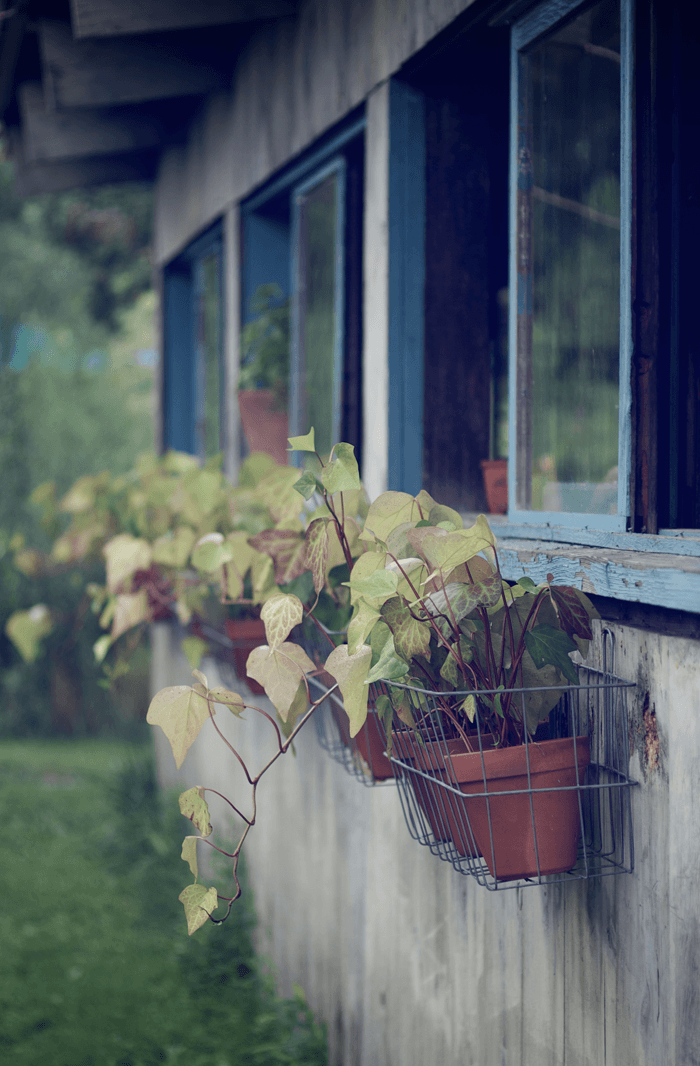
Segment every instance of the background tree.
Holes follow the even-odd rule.
[[[33,574],[30,560],[22,574],[13,563],[24,542],[41,545],[48,532],[41,529],[39,510],[29,499],[36,486],[53,480],[58,499],[82,474],[127,471],[141,451],[152,449],[153,322],[154,298],[151,289],[150,243],[152,224],[152,191],[147,184],[129,184],[19,200],[14,191],[12,165],[4,155],[0,141],[0,468],[4,474],[0,499],[0,733],[92,731],[119,720],[115,700],[130,702],[123,683],[116,696],[99,687],[92,656],[90,625],[76,637],[69,621],[80,608],[80,594],[69,573],[45,576]],[[49,639],[45,658],[25,665],[3,632],[8,615],[49,595],[64,602],[66,622]]]

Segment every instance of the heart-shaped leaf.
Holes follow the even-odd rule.
[[[267,600],[261,611],[261,618],[264,623],[268,646],[273,652],[284,642],[294,627],[300,624],[303,620],[304,611],[302,603],[296,595],[279,593]]]
[[[182,860],[187,862],[194,877],[196,882],[198,875],[197,848],[197,840],[201,838],[194,836],[186,836],[183,841],[181,856]]]
[[[212,833],[212,828],[208,806],[204,796],[204,786],[195,786],[182,793],[179,797],[179,806],[181,814],[192,822],[205,838]]]
[[[170,743],[177,767],[180,768],[189,749],[199,733],[203,724],[209,717],[209,707],[207,700],[187,686],[176,686],[166,688],[157,693],[151,702],[147,715],[147,722],[152,725],[159,725],[165,733]],[[211,713],[215,713],[212,706]]]
[[[431,628],[429,624],[414,617],[403,599],[397,596],[389,600],[383,605],[381,613],[393,633],[394,644],[399,655],[408,660],[418,655],[429,655]]]
[[[574,665],[569,657],[569,653],[577,650],[575,642],[566,633],[549,625],[541,624],[525,633],[525,642],[527,650],[531,656],[535,666],[539,669],[546,665],[552,665],[559,669],[573,685],[578,684],[578,676]]]
[[[130,578],[136,571],[149,569],[152,557],[151,547],[147,540],[133,537],[129,534],[119,534],[105,544],[103,550],[106,561],[107,586],[110,592],[117,593],[126,580]]]
[[[321,475],[321,480],[327,491],[332,495],[337,492],[342,491],[361,490],[361,484],[357,461],[354,454],[354,448],[351,444],[339,443],[334,446],[329,463],[322,468]]]
[[[248,675],[261,684],[283,721],[287,720],[288,715],[297,695],[299,684],[303,681],[305,674],[316,669],[313,663],[300,646],[287,642],[273,650],[265,644],[253,650],[248,658],[246,666]]]
[[[305,567],[311,571],[313,578],[315,590],[317,595],[325,585],[326,577],[326,570],[329,552],[329,545],[328,518],[318,518],[310,523],[306,533]]]
[[[204,925],[210,916],[218,906],[218,894],[214,887],[207,889],[204,885],[194,884],[185,888],[178,898],[183,905],[188,927],[188,934],[191,935]]]
[[[288,441],[291,451],[301,451],[315,453],[315,431],[313,426],[308,433],[304,435],[289,437]]]
[[[364,644],[351,656],[346,645],[340,645],[329,655],[324,667],[338,683],[343,699],[344,708],[349,717],[351,738],[357,734],[366,720],[369,689],[365,683],[372,659],[372,648]]]

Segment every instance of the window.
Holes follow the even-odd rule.
[[[335,442],[341,439],[352,443],[361,459],[362,224],[364,165],[364,118],[356,119],[266,185],[264,189],[242,205],[242,317],[244,326],[254,318],[253,299],[258,286],[274,283],[291,303],[290,344],[289,435],[303,434],[313,425],[320,454],[328,453]]]
[[[221,228],[218,224],[192,244],[165,268],[163,280],[164,330],[163,447],[185,451],[198,456],[202,461],[226,449],[224,402],[222,265],[223,245]]]
[[[590,6],[545,4],[516,24],[512,32],[511,227],[510,319],[511,517],[521,521],[625,532],[630,512],[631,414],[630,380],[631,334],[630,264],[631,128],[629,117],[630,40],[626,0],[602,0]]]

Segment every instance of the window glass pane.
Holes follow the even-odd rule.
[[[198,441],[200,453],[206,458],[216,454],[223,448],[221,429],[221,303],[220,280],[220,255],[216,253],[204,258],[201,262],[200,279],[201,286],[199,303],[198,326],[200,413]]]
[[[299,317],[298,326],[298,349],[300,391],[297,414],[297,432],[304,433],[314,425],[317,451],[324,457],[330,453],[336,420],[335,373],[336,358],[335,345],[336,332],[337,248],[338,241],[337,216],[338,176],[333,175],[301,198],[299,203],[298,294]]]
[[[617,512],[618,412],[620,301],[620,23],[618,0],[603,0],[528,49],[520,58],[519,78],[518,185],[518,394],[531,400],[518,414],[518,506],[523,509],[608,514]]]

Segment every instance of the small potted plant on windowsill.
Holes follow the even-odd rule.
[[[290,349],[289,302],[276,284],[259,285],[252,302],[252,311],[257,317],[245,326],[241,334],[241,362],[238,387],[239,407],[243,431],[252,452],[268,452],[280,464],[287,463],[288,410]]]

